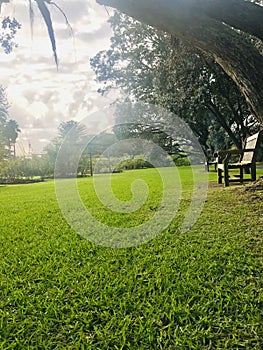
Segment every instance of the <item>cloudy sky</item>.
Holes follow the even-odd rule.
[[[28,152],[30,143],[34,153],[39,153],[57,133],[57,128],[61,121],[66,121],[73,119],[77,121],[88,120],[90,133],[97,132],[98,124],[101,129],[113,123],[108,117],[94,112],[102,109],[111,103],[111,97],[103,98],[96,92],[98,88],[94,74],[90,67],[89,61],[96,53],[109,47],[110,43],[111,30],[107,21],[109,17],[108,11],[111,10],[98,5],[95,0],[58,0],[54,1],[64,10],[74,31],[74,37],[72,37],[63,17],[55,7],[51,10],[56,37],[59,60],[59,68],[57,72],[45,25],[35,4],[34,30],[33,39],[31,41],[28,0],[12,0],[12,5],[3,5],[1,17],[8,15],[14,17],[23,25],[16,37],[17,47],[12,54],[7,55],[1,52],[1,85],[6,87],[8,99],[11,104],[10,117],[18,122],[22,131],[18,141],[18,152]]]

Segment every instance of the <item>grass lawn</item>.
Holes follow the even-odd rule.
[[[263,308],[262,269],[262,229],[263,225],[262,192],[245,192],[242,185],[225,188],[216,185],[216,173],[209,173],[210,185],[206,202],[201,215],[191,230],[184,233],[180,232],[180,225],[190,204],[191,180],[189,169],[181,167],[180,172],[183,191],[179,211],[169,226],[159,235],[148,242],[136,247],[117,249],[95,245],[74,231],[68,224],[62,215],[56,199],[53,181],[23,185],[0,186],[0,349],[126,349],[143,350],[150,349],[263,349],[262,312]],[[127,201],[133,196],[129,186],[137,178],[143,178],[149,185],[149,196],[144,205],[132,214],[114,213],[97,200],[92,178],[79,179],[79,190],[84,203],[96,218],[109,225],[131,227],[149,219],[160,205],[161,182],[155,169],[150,169],[114,174],[112,180],[113,191],[120,200]],[[96,177],[102,187],[107,175],[100,175]]]

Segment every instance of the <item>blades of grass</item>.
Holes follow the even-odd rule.
[[[46,3],[50,4],[50,1],[46,0],[35,0],[37,3],[39,9],[44,20],[48,30],[49,36],[51,43],[56,65],[58,68],[58,60],[56,46],[55,36],[53,26],[49,9],[47,7]]]

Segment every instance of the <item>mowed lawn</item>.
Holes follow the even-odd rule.
[[[262,312],[263,308],[262,273],[262,231],[263,224],[262,191],[252,192],[244,190],[243,186],[232,186],[225,188],[216,185],[216,173],[209,173],[210,185],[204,208],[199,218],[191,230],[181,233],[180,226],[190,204],[192,185],[191,169],[182,167],[180,171],[183,192],[178,213],[170,224],[162,233],[146,243],[133,247],[120,249],[95,245],[74,231],[64,218],[57,203],[53,181],[26,185],[0,186],[0,349],[142,349],[263,349]],[[158,210],[161,201],[162,183],[155,169],[122,172],[112,176],[112,190],[120,200],[126,201],[132,198],[131,183],[139,177],[148,183],[149,197],[143,206],[133,213],[113,213],[109,208],[105,208],[96,197],[92,178],[79,179],[79,187],[81,198],[95,217],[108,225],[133,227],[148,219]],[[108,175],[97,175],[97,180],[103,184]],[[68,180],[60,180],[65,182],[65,192]],[[169,186],[175,186],[172,180]]]

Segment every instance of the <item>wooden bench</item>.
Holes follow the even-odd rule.
[[[205,171],[209,172],[210,170],[210,165],[211,167],[212,165],[215,172],[217,171],[218,159],[218,158],[217,155],[213,161],[211,160],[207,160],[205,163]]]
[[[224,185],[228,187],[230,182],[237,182],[242,183],[245,181],[256,181],[256,160],[257,154],[260,144],[260,140],[262,133],[262,129],[261,131],[247,138],[243,149],[239,150],[223,150],[218,152],[219,157],[217,166],[218,168],[218,183],[221,184],[224,178]],[[229,169],[239,169],[239,174],[234,175],[234,179],[230,178]],[[240,160],[236,163],[230,163],[230,158],[234,155],[240,155]],[[244,179],[244,173],[250,174],[249,178]]]

